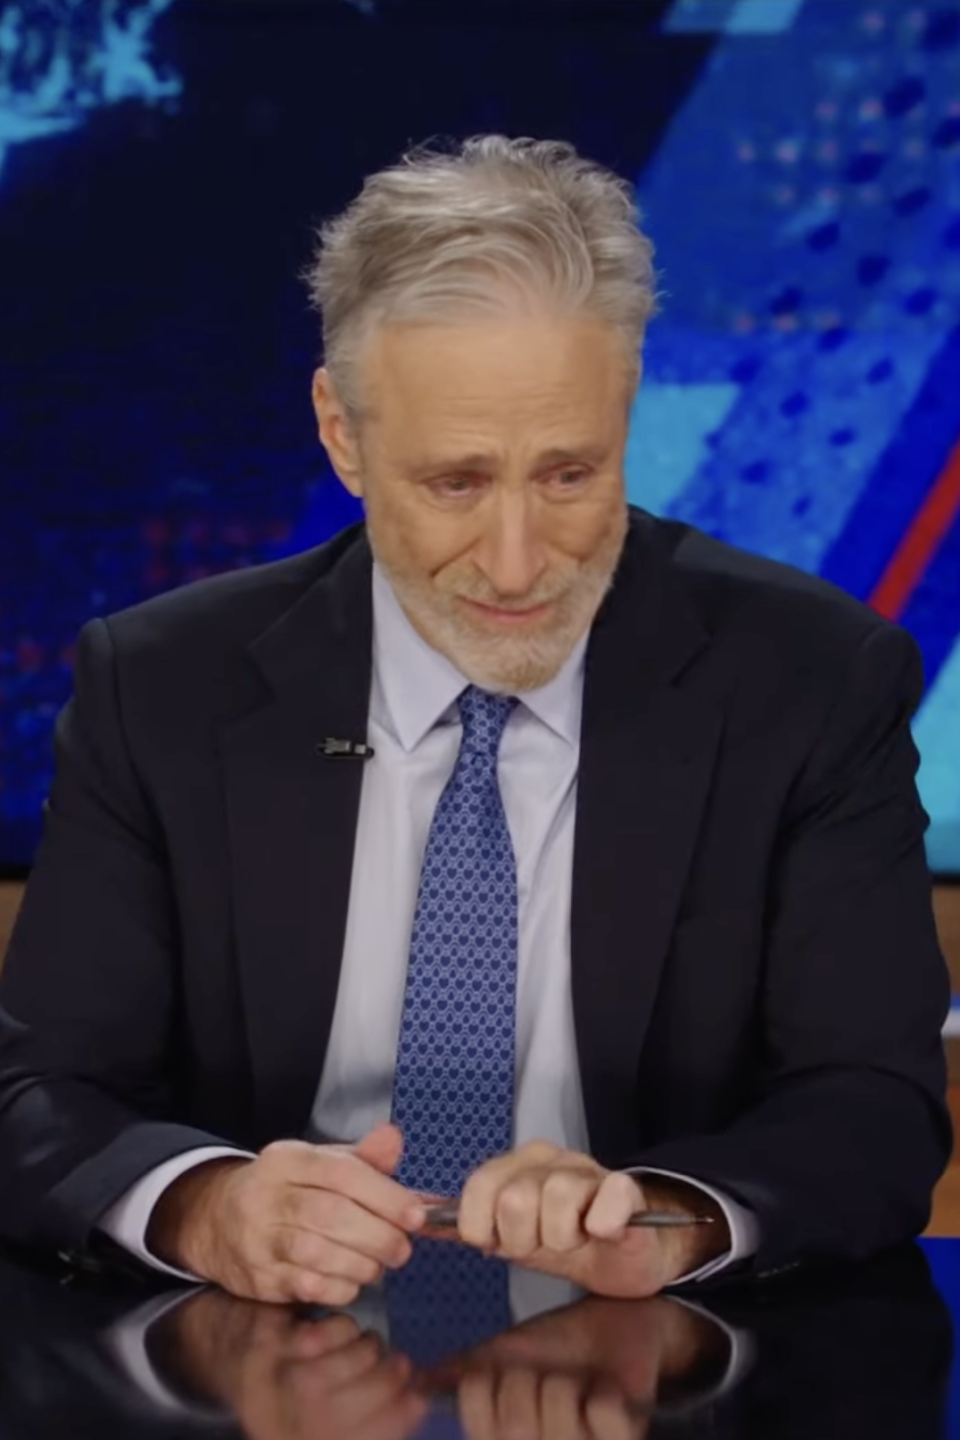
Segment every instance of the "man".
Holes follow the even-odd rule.
[[[326,363],[313,384],[320,436],[344,485],[364,500],[367,523],[294,560],[192,586],[85,628],[77,652],[75,695],[57,726],[58,766],[44,835],[0,991],[0,1227],[11,1238],[69,1249],[118,1244],[143,1260],[258,1299],[349,1303],[360,1286],[406,1264],[432,1195],[461,1195],[458,1233],[467,1244],[610,1295],[645,1296],[680,1280],[866,1254],[919,1231],[950,1146],[940,1029],[949,995],[932,919],[909,721],[921,695],[921,665],[910,637],[827,585],[626,506],[622,462],[644,328],[653,308],[651,252],[626,185],[563,145],[481,137],[454,154],[418,152],[369,180],[355,203],[324,231],[311,283],[323,316]],[[649,1207],[712,1222],[652,1230],[626,1224]]]

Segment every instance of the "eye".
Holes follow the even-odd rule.
[[[581,468],[568,467],[555,472],[550,478],[556,483],[558,488],[568,490],[573,489],[587,478],[588,472]]]
[[[454,498],[466,496],[472,492],[475,487],[475,478],[469,475],[452,475],[435,480],[432,488],[440,495]]]

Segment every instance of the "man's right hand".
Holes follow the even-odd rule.
[[[421,1229],[427,1217],[420,1198],[391,1178],[401,1157],[402,1137],[394,1125],[380,1125],[355,1146],[317,1146],[296,1140],[272,1143],[253,1161],[244,1157],[211,1160],[182,1175],[162,1196],[152,1215],[147,1236],[148,1249],[158,1258],[241,1297],[280,1304],[294,1301],[334,1305],[350,1304],[362,1286],[376,1282],[386,1269],[400,1268],[411,1256],[410,1234]]]

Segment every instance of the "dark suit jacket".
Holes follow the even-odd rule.
[[[933,924],[909,720],[922,691],[920,658],[910,637],[826,584],[635,510],[615,583],[594,624],[587,655],[572,887],[572,985],[580,1068],[592,1151],[604,1164],[650,1163],[707,1179],[754,1209],[762,1226],[757,1268],[772,1270],[806,1258],[861,1255],[920,1230],[951,1143],[940,1032],[949,992]],[[145,1171],[186,1148],[221,1139],[252,1147],[305,1132],[318,1085],[338,987],[363,761],[318,755],[323,736],[365,738],[371,665],[371,554],[361,526],[297,558],[190,586],[84,628],[77,652],[74,697],[58,721],[58,765],[42,844],[0,984],[0,1232],[20,1242],[82,1248],[101,1214]]]

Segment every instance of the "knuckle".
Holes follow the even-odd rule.
[[[498,1214],[508,1221],[521,1219],[528,1214],[532,1206],[536,1204],[536,1188],[529,1183],[524,1181],[518,1181],[505,1187],[500,1195],[497,1208]]]
[[[563,1207],[578,1203],[581,1198],[583,1190],[582,1179],[573,1175],[569,1171],[557,1170],[550,1173],[544,1182],[543,1190],[545,1200]]]
[[[606,1194],[614,1196],[617,1200],[621,1200],[632,1208],[637,1208],[645,1202],[642,1189],[636,1180],[628,1174],[612,1172],[605,1175],[602,1179],[601,1187]]]
[[[260,1151],[258,1159],[263,1167],[267,1166],[272,1169],[288,1167],[300,1149],[302,1142],[283,1140],[271,1142]]]

